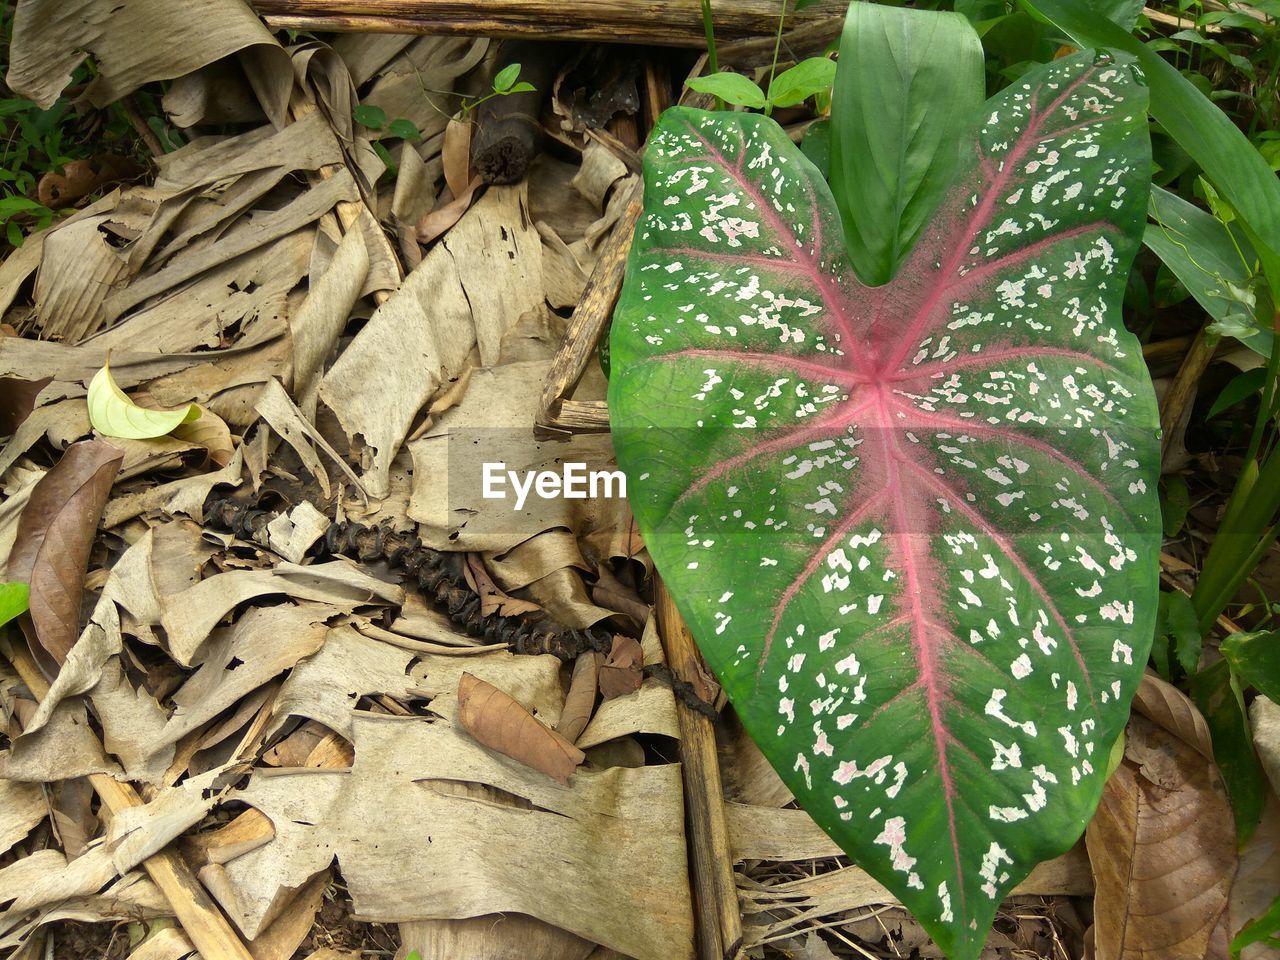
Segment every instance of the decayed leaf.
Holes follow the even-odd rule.
[[[467,672],[460,678],[458,690],[458,719],[461,724],[478,742],[544,773],[564,784],[585,758],[584,754],[563,737],[541,723],[518,702],[502,691]]]
[[[610,653],[600,669],[599,680],[601,695],[607,700],[632,693],[639,689],[643,681],[642,669],[644,660],[644,652],[638,640],[620,635],[614,635]]]
[[[112,377],[107,362],[89,383],[87,398],[90,422],[96,430],[104,436],[131,439],[151,439],[167,435],[183,424],[189,424],[201,417],[201,410],[195,403],[176,410],[156,410],[140,407],[123,393]]]
[[[56,465],[37,483],[23,512],[6,572],[10,579],[28,582],[30,613],[40,645],[57,662],[62,663],[80,631],[80,608],[85,570],[100,514],[124,455],[118,448],[96,439],[71,445]]]
[[[226,467],[234,455],[235,447],[229,428],[225,421],[212,411],[196,407],[198,414],[196,418],[184,422],[176,427],[171,433],[174,438],[203,447],[208,451],[210,460],[219,468]]]
[[[1133,703],[1133,708],[1147,718],[1175,735],[1192,747],[1210,762],[1214,760],[1211,735],[1204,717],[1187,695],[1149,671],[1143,677]]]
[[[1216,768],[1187,743],[1140,716],[1133,716],[1128,727],[1124,761],[1107,782],[1098,811],[1085,833],[1095,880],[1095,942],[1098,960],[1204,960],[1212,935],[1226,908],[1236,865],[1236,843],[1231,809]]]
[[[447,184],[454,197],[461,197],[473,180],[471,173],[471,144],[473,124],[456,118],[451,118],[444,132],[441,156],[444,176]]]
[[[603,661],[602,654],[589,650],[579,655],[575,663],[565,704],[555,730],[571,743],[576,743],[590,721],[595,705],[600,666]]]
[[[467,582],[478,595],[481,602],[480,611],[482,615],[487,616],[495,613],[507,616],[516,616],[541,611],[541,607],[535,603],[509,596],[497,586],[486,568],[482,556],[469,552],[466,556],[466,566],[464,570]]]

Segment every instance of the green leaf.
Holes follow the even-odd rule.
[[[513,85],[519,77],[521,69],[521,63],[512,63],[507,66],[497,73],[492,84],[494,91],[501,94],[511,91]]]
[[[793,67],[777,75],[770,84],[767,96],[770,103],[775,107],[793,106],[831,87],[834,81],[837,69],[835,61],[824,57],[813,57],[802,61]]]
[[[1229,944],[1232,960],[1238,960],[1243,950],[1252,944],[1269,942],[1280,946],[1276,941],[1277,934],[1280,933],[1280,896],[1278,896],[1264,914],[1246,924]]]
[[[1259,631],[1232,634],[1223,640],[1220,649],[1236,675],[1248,686],[1254,687],[1257,691],[1275,702],[1280,703],[1280,631]]]
[[[822,119],[816,121],[809,126],[801,143],[802,152],[817,169],[825,181],[829,178],[830,164],[830,120]]]
[[[1039,67],[987,104],[966,132],[956,179],[895,279],[881,288],[863,286],[845,254],[838,209],[825,182],[776,123],[760,115],[674,109],[663,115],[645,150],[645,203],[612,327],[609,402],[614,444],[640,531],[662,577],[752,737],[811,816],[865,869],[904,902],[953,960],[977,958],[998,903],[1039,861],[1065,851],[1080,835],[1099,798],[1109,751],[1125,722],[1154,637],[1160,536],[1158,411],[1139,343],[1123,326],[1120,303],[1145,218],[1150,163],[1143,91],[1126,69],[1081,54]]]
[[[1229,382],[1218,395],[1207,414],[1207,418],[1212,418],[1228,410],[1237,404],[1261,391],[1266,384],[1267,372],[1266,367],[1257,367],[1237,375]]]
[[[381,130],[387,126],[387,117],[385,111],[379,106],[368,104],[361,104],[353,110],[353,119],[361,125],[374,130]]]
[[[16,221],[10,220],[5,223],[7,241],[14,247],[18,248],[22,246],[25,239],[20,226]]]
[[[1171,474],[1161,479],[1161,507],[1164,537],[1176,537],[1183,528],[1190,505],[1190,494],[1185,478],[1178,474]]]
[[[1237,836],[1242,845],[1252,835],[1261,817],[1267,790],[1265,778],[1254,750],[1250,725],[1240,689],[1225,660],[1221,660],[1189,678],[1192,696],[1205,718],[1213,741],[1215,760],[1223,776],[1235,815]]]
[[[182,424],[192,422],[200,416],[201,408],[193,403],[175,410],[157,410],[139,407],[124,394],[111,376],[108,363],[96,373],[89,384],[87,400],[90,423],[101,435],[129,439],[154,439],[168,434]]]
[[[765,94],[758,85],[745,76],[727,72],[722,72],[686,80],[686,85],[696,91],[717,96],[726,103],[754,109],[764,108],[766,101]]]
[[[408,140],[418,140],[422,138],[422,134],[418,127],[410,120],[403,118],[397,118],[391,122],[388,128],[388,132],[393,136]]]
[[[845,239],[853,265],[863,283],[878,285],[890,280],[906,257],[950,183],[959,164],[962,134],[970,129],[982,103],[984,87],[982,46],[966,18],[954,13],[927,12],[855,2],[849,8],[843,32],[832,106],[831,186],[842,217]]]
[[[0,582],[0,625],[7,623],[28,610],[29,589],[27,583],[13,582]]]
[[[534,85],[525,81],[520,81],[506,91],[507,95],[515,94],[525,92],[531,92],[536,90]]]
[[[22,196],[9,196],[0,199],[0,218],[7,218],[18,214],[46,212],[47,208],[41,203]]]
[[[1070,0],[1026,0],[1027,5],[1083,46],[1116,49],[1137,59],[1150,90],[1150,114],[1197,162],[1269,249],[1280,252],[1280,183],[1270,167],[1235,124],[1170,63],[1109,20],[1090,15],[1088,9]]]
[[[1202,650],[1202,638],[1197,615],[1189,597],[1180,591],[1161,592],[1157,620],[1157,636],[1171,640],[1176,658],[1184,673],[1193,675],[1197,670]],[[1167,669],[1161,671],[1168,677]]]

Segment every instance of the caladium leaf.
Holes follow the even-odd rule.
[[[766,117],[672,109],[658,123],[646,152],[646,212],[637,232],[612,334],[611,420],[635,515],[659,569],[748,729],[810,814],[868,871],[904,901],[952,958],[976,959],[999,900],[1037,864],[1077,840],[1100,796],[1109,749],[1122,728],[1152,642],[1159,538],[1157,409],[1138,345],[1119,320],[1120,301],[1145,216],[1149,161],[1144,91],[1125,68],[1082,54],[1036,69],[986,105],[956,180],[893,282],[870,289],[852,275],[831,191],[785,134]]]

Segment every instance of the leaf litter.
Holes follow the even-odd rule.
[[[82,96],[101,105],[164,78],[169,121],[193,134],[185,146],[157,157],[151,183],[119,186],[32,238],[0,266],[0,308],[16,335],[0,338],[0,390],[15,399],[0,461],[0,553],[8,579],[31,582],[31,618],[4,643],[34,645],[56,677],[40,699],[0,660],[0,698],[9,734],[0,766],[0,950],[56,943],[64,920],[131,920],[150,931],[131,958],[185,957],[193,946],[168,920],[174,909],[139,865],[173,843],[258,958],[340,957],[322,922],[349,892],[346,922],[430,927],[460,950],[484,937],[466,919],[520,915],[506,936],[559,930],[569,943],[642,960],[692,957],[693,924],[675,703],[644,580],[652,568],[621,500],[564,500],[508,515],[448,479],[480,463],[464,442],[485,433],[484,458],[531,470],[570,460],[611,467],[612,447],[599,433],[549,439],[533,431],[543,380],[634,181],[634,156],[610,136],[570,122],[521,185],[486,187],[469,162],[470,129],[451,121],[442,89],[472,93],[492,52],[487,40],[351,34],[287,47],[242,5],[220,0],[194,24],[147,0],[115,5],[22,0],[17,9],[10,86],[43,103],[55,98],[88,48],[99,70]],[[1161,922],[1206,942],[1260,914],[1275,878],[1275,807],[1237,861],[1202,717],[1176,690],[1144,682],[1120,771],[1109,790],[1108,850],[1162,826],[1161,804],[1181,803],[1214,838],[1191,866],[1204,893],[1194,910],[1168,898],[1158,874],[1123,897],[1080,847],[1036,870],[1000,913],[992,956],[1056,955],[1060,937],[1089,925],[1073,905],[1099,890],[1093,942],[1103,944],[1138,896],[1164,902]],[[936,956],[923,933],[883,888],[841,856],[729,722],[720,722],[729,829],[748,955],[826,958],[863,943],[883,956]],[[608,642],[563,662],[486,642],[377,550],[340,557],[327,542],[351,520],[408,532],[455,559],[481,613],[604,631]],[[155,422],[113,441],[93,414],[93,379],[109,361],[112,379],[137,410],[201,411],[161,439]],[[78,778],[102,773],[143,786],[146,804],[108,821]],[[360,103],[414,123],[423,136],[407,141],[353,121]],[[239,503],[246,524],[229,530],[207,508],[224,497]],[[601,402],[606,380],[592,363],[572,396]],[[398,162],[384,178],[374,139]],[[139,47],[137,34],[169,39]]]

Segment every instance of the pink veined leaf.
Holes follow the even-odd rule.
[[[1099,799],[1109,748],[1122,728],[1151,643],[1156,595],[1158,416],[1140,347],[1120,322],[1120,301],[1145,217],[1149,160],[1144,91],[1126,68],[1083,53],[1037,69],[987,104],[955,184],[898,275],[884,287],[864,287],[848,267],[837,210],[824,180],[775,124],[764,117],[673,109],[657,125],[646,152],[646,200],[612,334],[611,422],[637,520],[659,569],[746,726],[807,810],[855,860],[904,901],[952,958],[977,958],[999,901],[1040,861],[1065,851],[1080,835]]]

